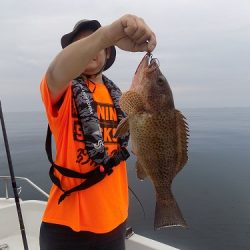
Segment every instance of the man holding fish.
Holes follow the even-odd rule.
[[[54,59],[49,66],[40,86],[41,94],[48,120],[50,130],[54,137],[56,148],[56,156],[51,168],[50,177],[53,182],[48,203],[42,221],[40,232],[40,250],[89,249],[99,249],[120,250],[125,249],[124,239],[128,209],[128,185],[126,168],[128,133],[124,132],[118,139],[114,135],[119,122],[127,116],[121,109],[119,103],[121,93],[118,87],[102,73],[114,63],[116,55],[115,45],[124,51],[139,52],[152,52],[156,45],[156,36],[142,18],[129,14],[123,16],[109,25],[103,26],[96,20],[81,20],[75,26],[72,32],[64,35],[61,40],[62,50]]]

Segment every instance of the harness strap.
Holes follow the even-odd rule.
[[[58,205],[62,201],[73,192],[82,190],[86,189],[103,180],[106,175],[110,175],[113,171],[113,167],[117,166],[120,162],[126,160],[130,155],[125,147],[121,147],[121,149],[111,157],[105,165],[103,165],[103,169],[101,168],[102,166],[91,171],[86,173],[80,173],[58,165],[56,165],[53,161],[51,143],[51,132],[49,124],[47,130],[46,142],[45,147],[48,158],[51,164],[49,175],[52,181],[63,193],[58,200]],[[68,190],[64,190],[58,177],[56,177],[54,173],[54,168],[62,175],[67,177],[85,179],[81,184],[72,188]]]
[[[106,174],[104,173],[99,173],[99,174],[87,179],[79,185],[75,187],[65,191],[64,192],[60,197],[58,201],[58,205],[62,201],[73,192],[77,191],[84,190],[90,187],[104,179],[104,178]]]

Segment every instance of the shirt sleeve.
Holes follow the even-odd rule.
[[[71,103],[71,84],[70,82],[64,93],[62,96],[63,99],[59,108],[58,108],[54,105],[52,105],[51,95],[48,87],[47,80],[47,75],[45,75],[42,80],[40,84],[40,91],[42,100],[44,105],[48,120],[49,124],[51,125],[58,121],[62,120],[65,115],[69,112]]]

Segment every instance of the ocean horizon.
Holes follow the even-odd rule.
[[[153,226],[154,220],[155,196],[152,184],[148,178],[144,181],[138,181],[134,167],[135,158],[132,154],[127,163],[129,185],[140,199],[146,212],[145,219],[142,210],[134,196],[130,192],[130,200],[128,224],[137,233],[184,250],[212,250],[217,249],[222,250],[249,249],[250,243],[250,184],[249,180],[250,174],[250,107],[221,107],[219,108],[190,108],[180,109],[186,117],[189,124],[190,134],[188,151],[189,159],[186,165],[175,178],[172,185],[172,191],[189,227],[185,229],[178,227],[166,228],[154,231]],[[44,144],[46,135],[47,124],[45,112],[41,111],[36,111],[12,112],[4,112],[5,123],[9,141],[15,175],[27,177],[48,193],[51,185],[48,173],[50,165],[46,157]],[[1,132],[0,139],[0,175],[9,175],[7,160]],[[44,199],[41,195],[36,193],[23,183],[19,183],[24,188],[20,196],[24,199]],[[1,195],[4,191],[2,182],[0,183]]]

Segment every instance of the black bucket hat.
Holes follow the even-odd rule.
[[[61,40],[61,44],[62,48],[64,48],[68,46],[68,45],[72,43],[73,39],[78,33],[79,31],[86,30],[91,30],[95,31],[101,27],[101,24],[96,20],[91,20],[83,19],[76,23],[76,24],[73,29],[73,31],[62,36]],[[111,46],[110,49],[110,56],[107,60],[105,66],[103,70],[106,70],[111,67],[111,66],[114,62],[116,57],[116,50],[114,46]]]

